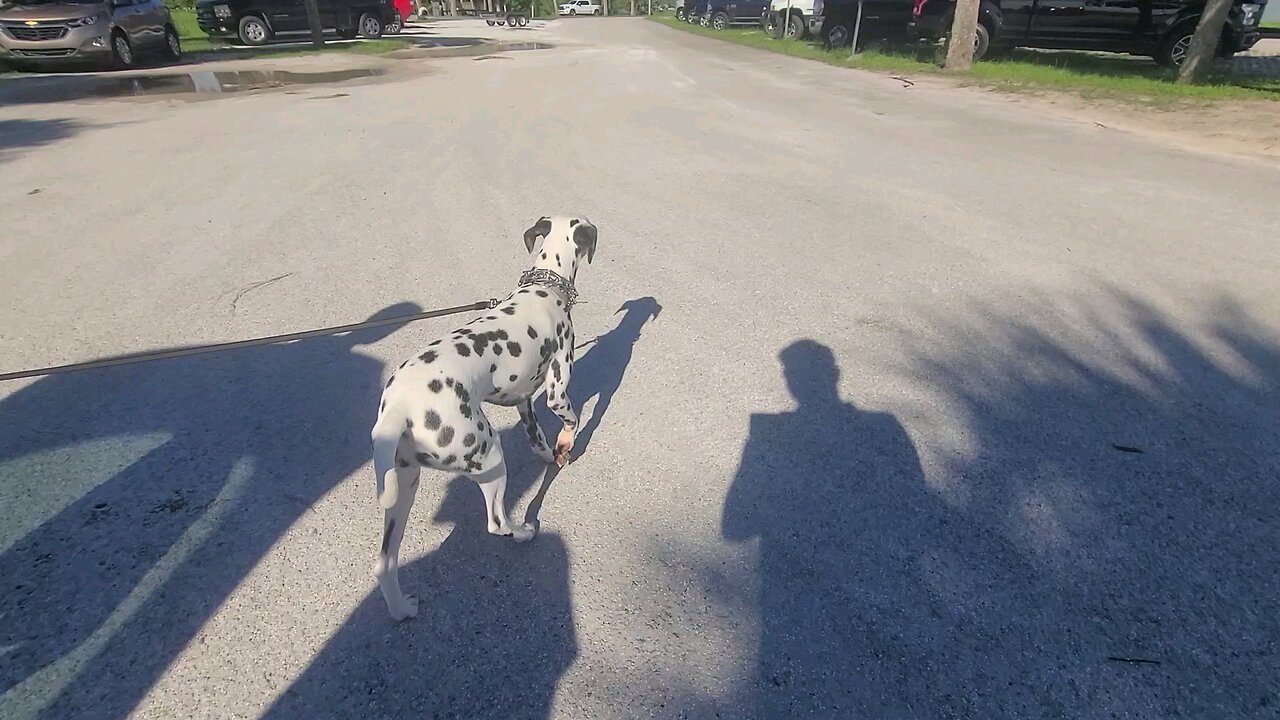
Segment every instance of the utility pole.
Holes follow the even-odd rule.
[[[312,45],[318,48],[324,46],[324,41],[322,25],[317,3],[317,0],[304,0],[304,4],[309,26]]]
[[[952,26],[948,38],[945,61],[943,66],[945,70],[966,71],[972,66],[979,9],[979,0],[957,0]]]

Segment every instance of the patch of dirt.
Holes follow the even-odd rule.
[[[1107,128],[1128,132],[1192,151],[1250,157],[1270,163],[1280,161],[1280,103],[1254,100],[1222,101],[1211,104],[1187,103],[1155,108],[1083,98],[1063,93],[1046,92],[1030,96],[1021,96],[1025,104],[1048,112],[1095,123]]]

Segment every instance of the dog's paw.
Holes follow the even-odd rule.
[[[559,467],[563,468],[569,461],[575,440],[575,432],[569,428],[565,428],[558,434],[554,455],[554,461]]]
[[[404,603],[394,606],[389,606],[389,613],[392,619],[398,622],[409,618],[416,617],[418,613],[418,599],[414,595],[409,595],[404,598]]]
[[[536,532],[535,527],[530,523],[522,523],[517,525],[513,523],[511,537],[517,542],[526,542],[532,539]]]

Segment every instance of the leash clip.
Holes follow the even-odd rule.
[[[487,309],[494,309],[500,304],[500,300],[497,298],[490,298],[487,302]]]

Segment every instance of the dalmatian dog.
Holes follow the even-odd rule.
[[[500,440],[482,404],[516,406],[535,453],[548,463],[566,464],[579,422],[567,394],[574,354],[574,335],[570,311],[576,297],[575,281],[580,262],[593,260],[598,230],[584,217],[543,217],[524,233],[524,245],[534,258],[533,267],[522,275],[517,289],[490,311],[444,337],[429,343],[422,353],[406,361],[390,377],[383,392],[378,417],[371,434],[378,499],[384,511],[384,530],[374,572],[391,616],[396,621],[417,615],[417,599],[402,592],[398,578],[398,552],[417,490],[421,467],[468,475],[482,489],[488,532],[524,542],[535,535],[531,524],[513,524],[505,505],[506,472]],[[533,412],[533,397],[545,388],[548,406],[563,422],[553,453]]]

